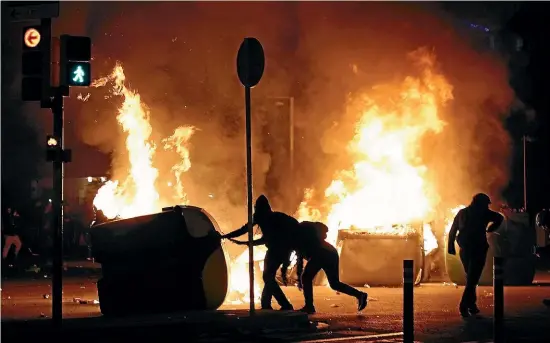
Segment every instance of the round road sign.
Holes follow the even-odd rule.
[[[263,75],[265,63],[265,58],[263,48],[260,42],[254,38],[245,38],[239,49],[237,59],[237,71],[240,82],[246,87],[253,87],[258,84]]]
[[[36,47],[40,43],[41,37],[39,31],[34,28],[30,28],[25,31],[24,38],[24,43],[27,47],[32,48]]]

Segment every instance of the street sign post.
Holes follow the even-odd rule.
[[[237,57],[237,71],[240,82],[245,88],[246,129],[246,148],[247,170],[247,198],[248,220],[249,275],[250,281],[249,289],[250,295],[250,313],[254,314],[255,309],[254,300],[254,269],[253,246],[253,211],[252,176],[252,167],[251,116],[250,89],[258,84],[263,75],[265,64],[265,58],[263,48],[259,41],[254,38],[245,38],[239,49]]]
[[[14,22],[48,18],[57,18],[59,15],[59,8],[60,6],[59,1],[9,1],[7,4],[11,21]]]

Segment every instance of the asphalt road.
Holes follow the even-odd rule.
[[[311,321],[319,322],[319,331],[312,333],[268,333],[265,338],[277,341],[312,342],[329,342],[348,337],[345,342],[364,342],[368,341],[387,342],[401,341],[399,333],[402,329],[402,288],[363,288],[369,295],[369,303],[366,310],[357,314],[355,300],[324,287],[315,287],[315,293],[317,314],[310,316]],[[478,291],[478,305],[482,311],[480,317],[463,320],[458,316],[457,305],[463,288],[443,283],[431,283],[415,287],[415,340],[422,342],[461,342],[490,340],[492,336],[492,307],[493,296],[491,287],[480,287]],[[550,272],[538,273],[534,286],[524,287],[505,287],[505,298],[506,334],[509,342],[546,342],[549,336],[550,310],[541,303],[542,299],[550,297]],[[2,321],[9,319],[21,319],[46,318],[51,316],[51,280],[45,278],[34,280],[2,280]],[[95,285],[95,279],[91,277],[74,277],[64,279],[64,316],[68,318],[100,316],[99,307],[93,300],[98,300]],[[296,308],[303,306],[302,294],[295,287],[288,287],[284,290]],[[247,309],[249,305],[224,305],[221,309]],[[235,337],[227,337],[226,342],[235,341]],[[224,337],[217,337],[217,341],[224,342]],[[82,305],[77,299],[89,302]],[[133,302],[141,299],[127,299]],[[239,339],[242,343],[247,340]]]

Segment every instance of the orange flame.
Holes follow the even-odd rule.
[[[297,215],[301,220],[325,220],[330,230],[326,241],[336,244],[339,229],[356,229],[378,234],[408,234],[412,230],[409,223],[426,221],[437,202],[435,187],[426,180],[426,168],[420,160],[419,147],[421,139],[428,133],[440,133],[446,124],[439,118],[439,112],[448,101],[452,99],[452,87],[445,78],[434,70],[435,58],[423,48],[411,54],[421,72],[420,78],[407,77],[398,85],[386,85],[374,88],[375,94],[363,94],[348,104],[347,112],[359,115],[354,137],[348,145],[348,152],[354,161],[351,168],[336,173],[335,178],[325,191],[325,198],[320,210],[309,205],[313,190],[307,190],[303,201],[298,210]],[[432,232],[425,229],[430,239],[429,246],[438,245]],[[321,216],[321,212],[327,213],[326,217]]]
[[[175,148],[176,152],[180,155],[181,161],[172,167],[176,180],[176,193],[175,199],[181,204],[188,204],[187,194],[184,191],[182,180],[182,175],[191,168],[191,163],[189,154],[188,143],[197,128],[193,127],[188,127],[182,126],[175,130],[173,135],[163,140],[165,150],[167,150]]]
[[[104,213],[107,218],[112,219],[117,217],[128,218],[153,213],[160,210],[163,203],[170,203],[162,200],[156,188],[156,182],[160,172],[153,165],[153,157],[157,146],[150,139],[153,128],[150,123],[150,114],[146,106],[142,103],[140,95],[126,87],[125,83],[126,77],[122,67],[118,62],[111,74],[94,82],[91,87],[101,87],[112,81],[113,85],[112,94],[123,98],[123,103],[118,112],[117,120],[126,134],[126,145],[129,160],[128,173],[122,181],[116,180],[106,182],[98,191],[93,203],[96,208]],[[186,204],[186,199],[181,180],[181,175],[191,167],[187,143],[196,129],[192,127],[178,127],[173,135],[163,140],[165,150],[174,148],[181,158],[181,162],[172,168],[176,178],[176,197]]]

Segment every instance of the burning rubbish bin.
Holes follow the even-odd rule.
[[[424,256],[423,251],[423,240],[419,230],[412,230],[403,234],[375,234],[359,230],[339,230],[337,247],[341,248],[340,259],[340,279],[345,283],[356,286],[363,286],[367,283],[371,286],[397,286],[402,284],[403,276],[402,262],[405,258],[414,260],[414,274],[415,280],[421,271]]]
[[[536,233],[533,227],[529,223],[529,217],[527,213],[522,213],[510,212],[505,214],[505,219],[500,227],[497,231],[500,235],[488,235],[489,245],[490,245],[483,273],[478,284],[487,286],[492,285],[493,271],[493,257],[496,256],[504,257],[505,261],[504,272],[504,281],[506,285],[527,285],[531,284],[535,275],[536,253]],[[445,236],[445,260],[446,270],[452,282],[461,285],[465,285],[465,273],[458,254],[459,250],[458,244],[455,241],[455,247],[458,255],[450,255],[447,253],[448,239],[448,231]]]
[[[104,315],[122,315],[142,313],[155,313],[190,310],[214,310],[223,304],[228,288],[228,277],[227,266],[220,239],[215,233],[218,229],[217,223],[207,212],[200,208],[191,206],[177,206],[164,209],[159,213],[105,223],[95,226],[91,232],[92,244],[92,252],[97,262],[102,264],[102,277],[98,282],[98,292],[101,310]]]

